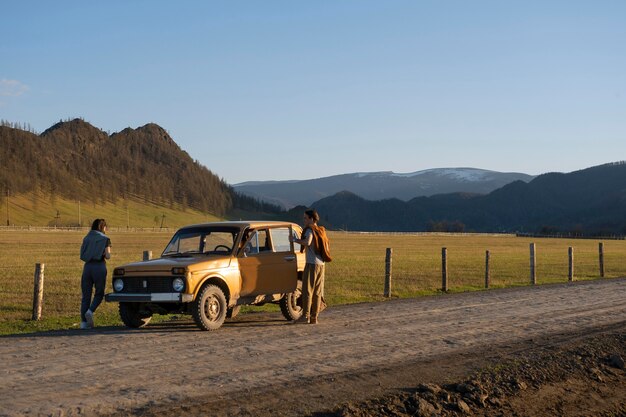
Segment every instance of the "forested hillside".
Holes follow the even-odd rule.
[[[58,122],[40,135],[10,126],[0,126],[0,188],[4,196],[7,190],[12,194],[17,194],[38,191],[53,196],[98,203],[115,202],[121,199],[141,199],[148,202],[165,206],[178,205],[221,216],[234,209],[262,212],[279,212],[278,208],[238,194],[227,184],[208,169],[193,159],[177,145],[163,128],[153,123],[134,129],[128,128],[110,135],[81,119]]]

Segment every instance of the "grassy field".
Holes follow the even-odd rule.
[[[183,211],[179,205],[168,208],[138,199],[118,200],[115,204],[110,202],[98,203],[82,202],[45,195],[41,193],[32,192],[25,194],[11,196],[9,200],[9,221],[11,225],[20,226],[54,226],[79,225],[79,215],[82,226],[89,226],[95,218],[105,218],[110,228],[154,228],[165,227],[174,228],[193,223],[200,223],[219,220],[218,217],[189,208]],[[6,209],[7,201],[5,197],[0,197],[0,213],[2,220],[1,224],[6,226],[7,214]]]
[[[392,297],[409,297],[438,294],[441,286],[441,247],[447,247],[450,292],[458,292],[484,289],[485,250],[491,250],[491,287],[529,285],[529,244],[535,241],[537,248],[537,278],[539,284],[566,282],[568,271],[568,246],[574,247],[575,280],[595,279],[599,277],[598,256],[598,240],[534,239],[494,235],[455,235],[435,234],[413,235],[383,234],[357,234],[332,232],[330,236],[334,261],[327,265],[326,282],[326,297],[330,305],[383,300],[386,247],[393,247],[393,268]],[[0,334],[5,334],[77,327],[79,321],[81,260],[77,257],[84,232],[68,231],[0,231]],[[171,233],[159,232],[111,232],[113,258],[109,265],[109,272],[116,265],[141,259],[143,250],[150,250],[159,255],[170,238]],[[626,241],[604,241],[605,253],[605,274],[607,278],[626,276]],[[45,263],[45,295],[42,321],[31,322],[34,263]],[[103,303],[97,312],[97,323],[101,325],[120,325],[116,304]]]

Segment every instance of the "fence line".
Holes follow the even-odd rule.
[[[533,233],[515,233],[514,235],[517,237],[540,238],[572,239],[585,239],[600,240],[598,239],[607,240],[625,240],[626,236],[617,234],[601,235],[586,235],[571,233],[545,234]]]
[[[443,232],[389,232],[367,231],[358,231],[336,230],[328,230],[333,233],[339,233],[349,235],[373,235],[412,236],[477,236],[512,237],[516,237],[516,234],[512,233],[477,233]]]
[[[21,226],[0,226],[0,232],[14,231],[31,232],[86,232],[90,230],[90,226]],[[109,232],[156,232],[171,233],[179,228],[159,227],[107,227]]]
[[[445,247],[441,247],[441,285],[440,290],[443,292],[448,292],[450,288],[450,280],[448,258],[448,249]],[[537,285],[538,280],[537,271],[537,247],[535,243],[530,243],[529,248],[529,258],[530,285]],[[387,247],[385,261],[385,283],[383,295],[386,298],[391,297],[391,281],[392,249]],[[566,263],[564,260],[564,267],[566,264],[567,272],[564,276],[568,282],[573,282],[575,279],[574,267],[575,269],[574,254],[574,247],[567,247]],[[490,288],[491,280],[491,250],[485,250],[484,279],[484,286],[486,289]],[[599,278],[604,278],[604,245],[601,241],[599,244],[599,257],[597,261],[594,265],[599,268]],[[400,281],[405,282],[406,278],[402,278],[403,274],[400,273]],[[592,265],[587,262],[582,264],[586,266]],[[460,271],[456,270],[457,275]],[[579,262],[578,266],[582,265]]]

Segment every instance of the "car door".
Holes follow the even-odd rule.
[[[289,240],[289,236],[292,232],[291,227],[287,226],[257,229],[251,233],[239,255],[239,266],[242,279],[241,296],[251,296],[263,294],[276,294],[293,292],[297,285],[297,260],[293,244]]]

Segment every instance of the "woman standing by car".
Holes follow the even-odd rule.
[[[81,329],[85,329],[94,327],[93,314],[102,301],[104,296],[107,272],[106,265],[106,259],[110,259],[111,253],[111,241],[105,234],[107,227],[105,219],[96,219],[93,223],[90,231],[84,238],[81,247],[80,256],[81,260],[85,262],[81,280],[82,299],[81,304]],[[92,291],[95,286],[95,293],[92,301]]]
[[[323,296],[324,292],[325,268],[325,262],[331,262],[330,254],[329,243],[325,233],[325,229],[317,224],[320,218],[319,214],[314,209],[309,209],[304,212],[303,220],[305,226],[302,233],[301,239],[297,239],[290,235],[290,240],[295,243],[302,245],[302,250],[306,253],[305,257],[306,261],[303,274],[302,293],[302,316],[294,323],[301,323],[318,324],[318,315],[326,306]]]

